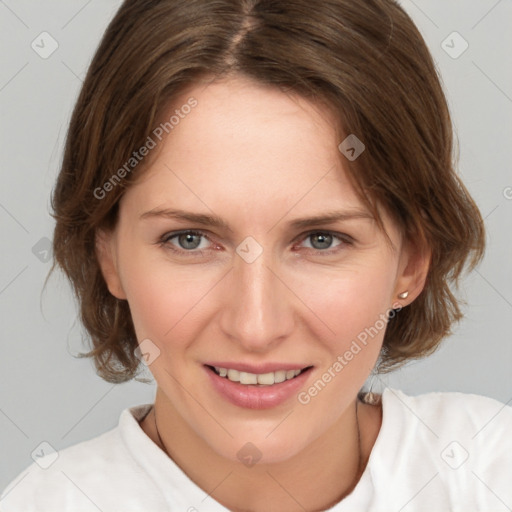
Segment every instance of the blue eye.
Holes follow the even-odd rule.
[[[329,233],[322,232],[313,233],[308,235],[304,240],[310,240],[312,245],[313,249],[321,250],[322,251],[331,248],[333,242],[336,237]]]
[[[201,231],[189,230],[165,234],[159,242],[161,246],[172,251],[178,255],[191,256],[204,256],[203,250],[212,248],[207,245],[212,243],[209,238]],[[326,231],[313,231],[302,235],[299,239],[300,245],[308,241],[310,246],[302,246],[309,251],[313,251],[315,255],[325,256],[340,252],[344,248],[353,244],[353,239],[348,235]],[[201,246],[204,241],[206,245]]]
[[[201,242],[200,238],[202,235],[194,233],[184,233],[177,236],[178,242],[182,248],[189,249],[197,249]]]
[[[202,239],[207,239],[203,233],[196,231],[184,231],[184,232],[165,234],[161,241],[162,245],[166,245],[176,252],[186,252],[191,253],[198,249],[204,249],[204,247],[199,247],[201,243]],[[173,239],[177,240],[177,245],[171,242]],[[201,252],[200,250],[196,252]]]

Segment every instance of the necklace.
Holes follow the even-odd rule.
[[[358,462],[357,471],[353,480],[350,486],[347,491],[332,504],[329,507],[333,506],[340,501],[350,494],[355,487],[360,478],[362,474],[363,457],[361,440],[361,436],[358,412],[359,401],[362,401],[360,397],[356,397],[355,410],[357,433],[358,455]],[[156,412],[154,405],[153,404],[153,409],[154,423],[159,442],[165,453],[172,459],[160,435],[157,423]]]

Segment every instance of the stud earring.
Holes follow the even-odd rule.
[[[399,294],[398,293],[398,298],[402,299],[406,299],[407,298],[409,293],[408,291],[405,291],[403,292]]]

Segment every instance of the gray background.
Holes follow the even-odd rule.
[[[42,287],[50,265],[47,250],[54,223],[48,213],[50,193],[58,171],[67,124],[87,66],[107,24],[120,4],[119,0],[0,0],[0,18],[2,65],[0,69],[1,155],[0,221],[2,242],[0,275],[1,346],[0,371],[0,490],[32,461],[31,454],[42,441],[47,441],[57,450],[95,436],[115,426],[123,408],[153,401],[155,384],[128,383],[114,386],[98,378],[89,359],[76,359],[71,356],[85,349],[70,288],[60,273],[53,276],[43,294]],[[460,173],[483,213],[488,231],[488,251],[482,266],[465,280],[460,294],[467,300],[467,316],[436,354],[375,382],[377,391],[387,384],[413,394],[435,390],[472,392],[512,403],[512,281],[510,221],[512,217],[511,127],[512,107],[512,69],[510,65],[512,4],[510,0],[457,1],[453,0],[403,0],[403,4],[421,30],[441,71],[460,143]],[[30,46],[34,40],[39,53],[51,49],[51,40],[41,32],[49,32],[59,47],[45,60]],[[456,30],[470,45],[459,57],[464,42],[451,34]]]

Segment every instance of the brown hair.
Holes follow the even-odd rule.
[[[457,282],[467,263],[471,270],[482,258],[485,244],[483,221],[476,205],[454,170],[451,121],[446,101],[431,55],[413,22],[395,0],[186,0],[125,0],[107,29],[90,66],[70,122],[62,165],[52,200],[55,221],[53,270],[58,264],[70,279],[81,310],[81,320],[92,340],[92,350],[83,356],[93,357],[99,375],[109,382],[121,382],[135,377],[140,360],[133,354],[137,343],[128,304],[109,294],[94,251],[97,229],[115,227],[119,198],[148,164],[148,160],[116,173],[147,140],[169,105],[184,90],[205,76],[224,77],[233,73],[325,103],[340,120],[340,133],[355,134],[367,147],[359,158],[343,162],[356,189],[383,227],[375,205],[383,205],[409,240],[424,241],[433,252],[425,287],[416,300],[390,319],[385,335],[380,367],[385,372],[408,360],[429,355],[463,315],[449,285]],[[115,183],[105,192],[104,184],[115,179]]]

